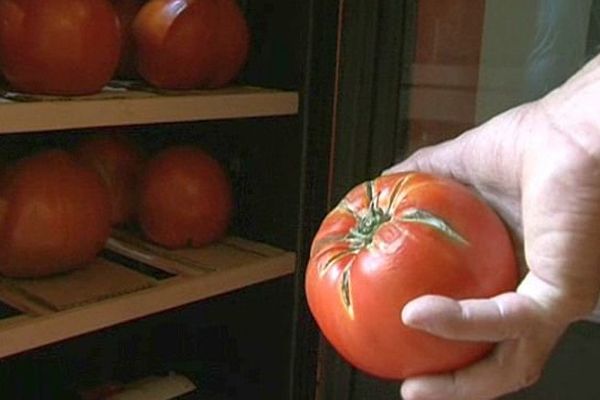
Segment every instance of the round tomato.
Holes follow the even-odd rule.
[[[137,52],[138,71],[147,82],[158,87],[173,89],[185,89],[206,87],[213,88],[223,86],[235,79],[246,62],[249,50],[250,35],[244,15],[235,0],[151,0],[143,7],[134,20],[133,29]]]
[[[147,238],[168,248],[177,248],[187,246],[198,247],[222,238],[226,232],[231,219],[233,200],[231,184],[226,173],[220,164],[200,148],[189,146],[175,146],[163,150],[147,162],[140,184],[140,200],[138,214],[139,223]]]
[[[0,53],[1,69],[10,85],[17,91],[40,94],[63,95],[80,95],[98,92],[111,79],[119,61],[120,43],[120,34],[119,21],[113,8],[108,0],[2,0],[0,4]]]
[[[457,299],[490,297],[516,288],[518,270],[510,236],[498,216],[481,200],[459,183],[421,173],[407,173],[380,177],[355,187],[324,220],[313,242],[306,278],[306,292],[309,306],[322,332],[343,357],[358,368],[381,378],[400,379],[410,376],[453,370],[477,361],[491,350],[491,344],[445,340],[402,324],[401,313],[406,303],[424,294],[439,294]]]
[[[110,202],[107,190],[97,173],[81,165],[67,152],[60,150],[48,150],[20,160],[4,175],[0,195],[0,273],[13,277],[38,277],[66,271],[80,267],[93,260],[104,245],[110,233]]]
[[[117,74],[118,77],[126,79],[132,79],[138,76],[136,68],[135,55],[135,47],[133,37],[131,31],[131,26],[135,17],[145,2],[147,0],[111,0],[119,19],[121,28],[121,56]]]
[[[84,139],[76,149],[76,156],[83,162],[95,170],[103,179],[110,193],[112,207],[111,220],[111,225],[119,225],[130,221],[134,216],[137,205],[137,187],[142,168],[143,160],[142,154],[132,141],[123,136],[115,135],[107,135]]]

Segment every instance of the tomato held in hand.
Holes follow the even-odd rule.
[[[198,247],[222,238],[226,232],[231,218],[233,200],[231,184],[226,173],[219,163],[200,148],[189,146],[174,146],[161,151],[147,163],[140,185],[140,204],[138,212],[139,223],[147,238],[168,248],[178,248],[186,246]]]
[[[78,146],[75,153],[80,161],[94,169],[101,176],[108,189],[110,195],[112,208],[111,219],[111,224],[116,226],[131,221],[134,216],[137,205],[137,192],[139,179],[143,166],[143,158],[141,152],[132,141],[123,136],[113,135],[106,135],[85,139]]]
[[[39,94],[64,95],[80,95],[98,92],[111,79],[119,61],[120,43],[119,22],[114,10],[108,0],[2,0],[0,4],[0,53],[1,69],[10,85],[17,91]]]
[[[457,299],[490,297],[515,288],[518,275],[515,256],[509,235],[499,217],[484,203],[465,187],[453,181],[419,173],[407,173],[379,177],[354,188],[324,220],[313,242],[306,278],[306,292],[309,306],[323,334],[347,360],[361,370],[381,378],[400,379],[410,376],[454,370],[478,360],[490,351],[491,344],[446,340],[408,327],[402,323],[401,312],[406,303],[424,294],[437,294]]]
[[[244,15],[235,0],[150,0],[137,15],[132,26],[137,52],[138,72],[147,82],[158,87],[171,89],[212,88],[224,86],[236,78],[246,61],[249,50],[250,35]]]
[[[100,177],[93,171],[80,165],[69,153],[59,150],[48,150],[20,160],[2,177],[3,184],[0,190],[0,273],[13,277],[39,277],[66,271],[80,267],[93,260],[104,245],[110,233],[110,203],[107,191]]]

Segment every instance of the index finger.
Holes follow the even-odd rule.
[[[402,162],[393,166],[382,173],[384,175],[406,171],[419,171],[452,178],[462,181],[465,177],[463,171],[462,158],[463,138],[461,137],[433,146],[426,147],[418,150]]]

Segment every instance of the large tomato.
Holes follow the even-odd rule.
[[[0,5],[0,55],[1,69],[10,85],[18,91],[41,94],[64,95],[80,95],[98,92],[111,79],[119,61],[120,43],[120,31],[118,19],[113,8],[108,0],[1,0]]]
[[[110,233],[110,203],[108,193],[100,177],[93,171],[80,165],[69,153],[61,150],[48,150],[20,160],[3,175],[0,193],[0,273],[14,277],[38,277],[66,271],[80,267],[93,260],[97,254],[103,247]]]
[[[168,248],[177,248],[187,246],[198,247],[222,238],[228,227],[232,212],[233,199],[231,184],[225,171],[219,163],[200,148],[191,146],[174,146],[161,151],[147,163],[140,184],[140,203],[138,211],[138,217],[141,228],[149,239]]]
[[[355,187],[324,220],[313,242],[306,278],[306,292],[309,306],[322,332],[343,357],[358,368],[381,378],[399,379],[418,374],[442,372],[457,369],[483,357],[491,348],[490,344],[446,340],[408,327],[401,322],[401,311],[408,301],[425,294],[439,294],[457,299],[490,297],[515,288],[518,275],[515,256],[510,237],[502,222],[488,206],[465,187],[453,181],[419,173],[408,173],[380,177]]]
[[[138,13],[133,24],[133,32],[137,48],[138,71],[145,80],[158,87],[173,89],[185,89],[206,87],[213,88],[223,86],[235,79],[246,62],[249,50],[250,35],[244,15],[235,0],[151,0]]]
[[[93,137],[85,139],[78,145],[75,153],[81,161],[95,170],[103,179],[109,191],[112,206],[111,221],[112,225],[119,225],[130,221],[134,216],[137,205],[137,194],[138,182],[143,166],[143,158],[141,152],[132,141],[123,136],[114,134]]]

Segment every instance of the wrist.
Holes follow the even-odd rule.
[[[562,85],[537,102],[537,107],[540,112],[540,116],[553,126],[553,128],[567,135],[583,149],[591,155],[600,160],[600,114],[597,109],[600,102],[600,56],[597,56],[575,75]]]

